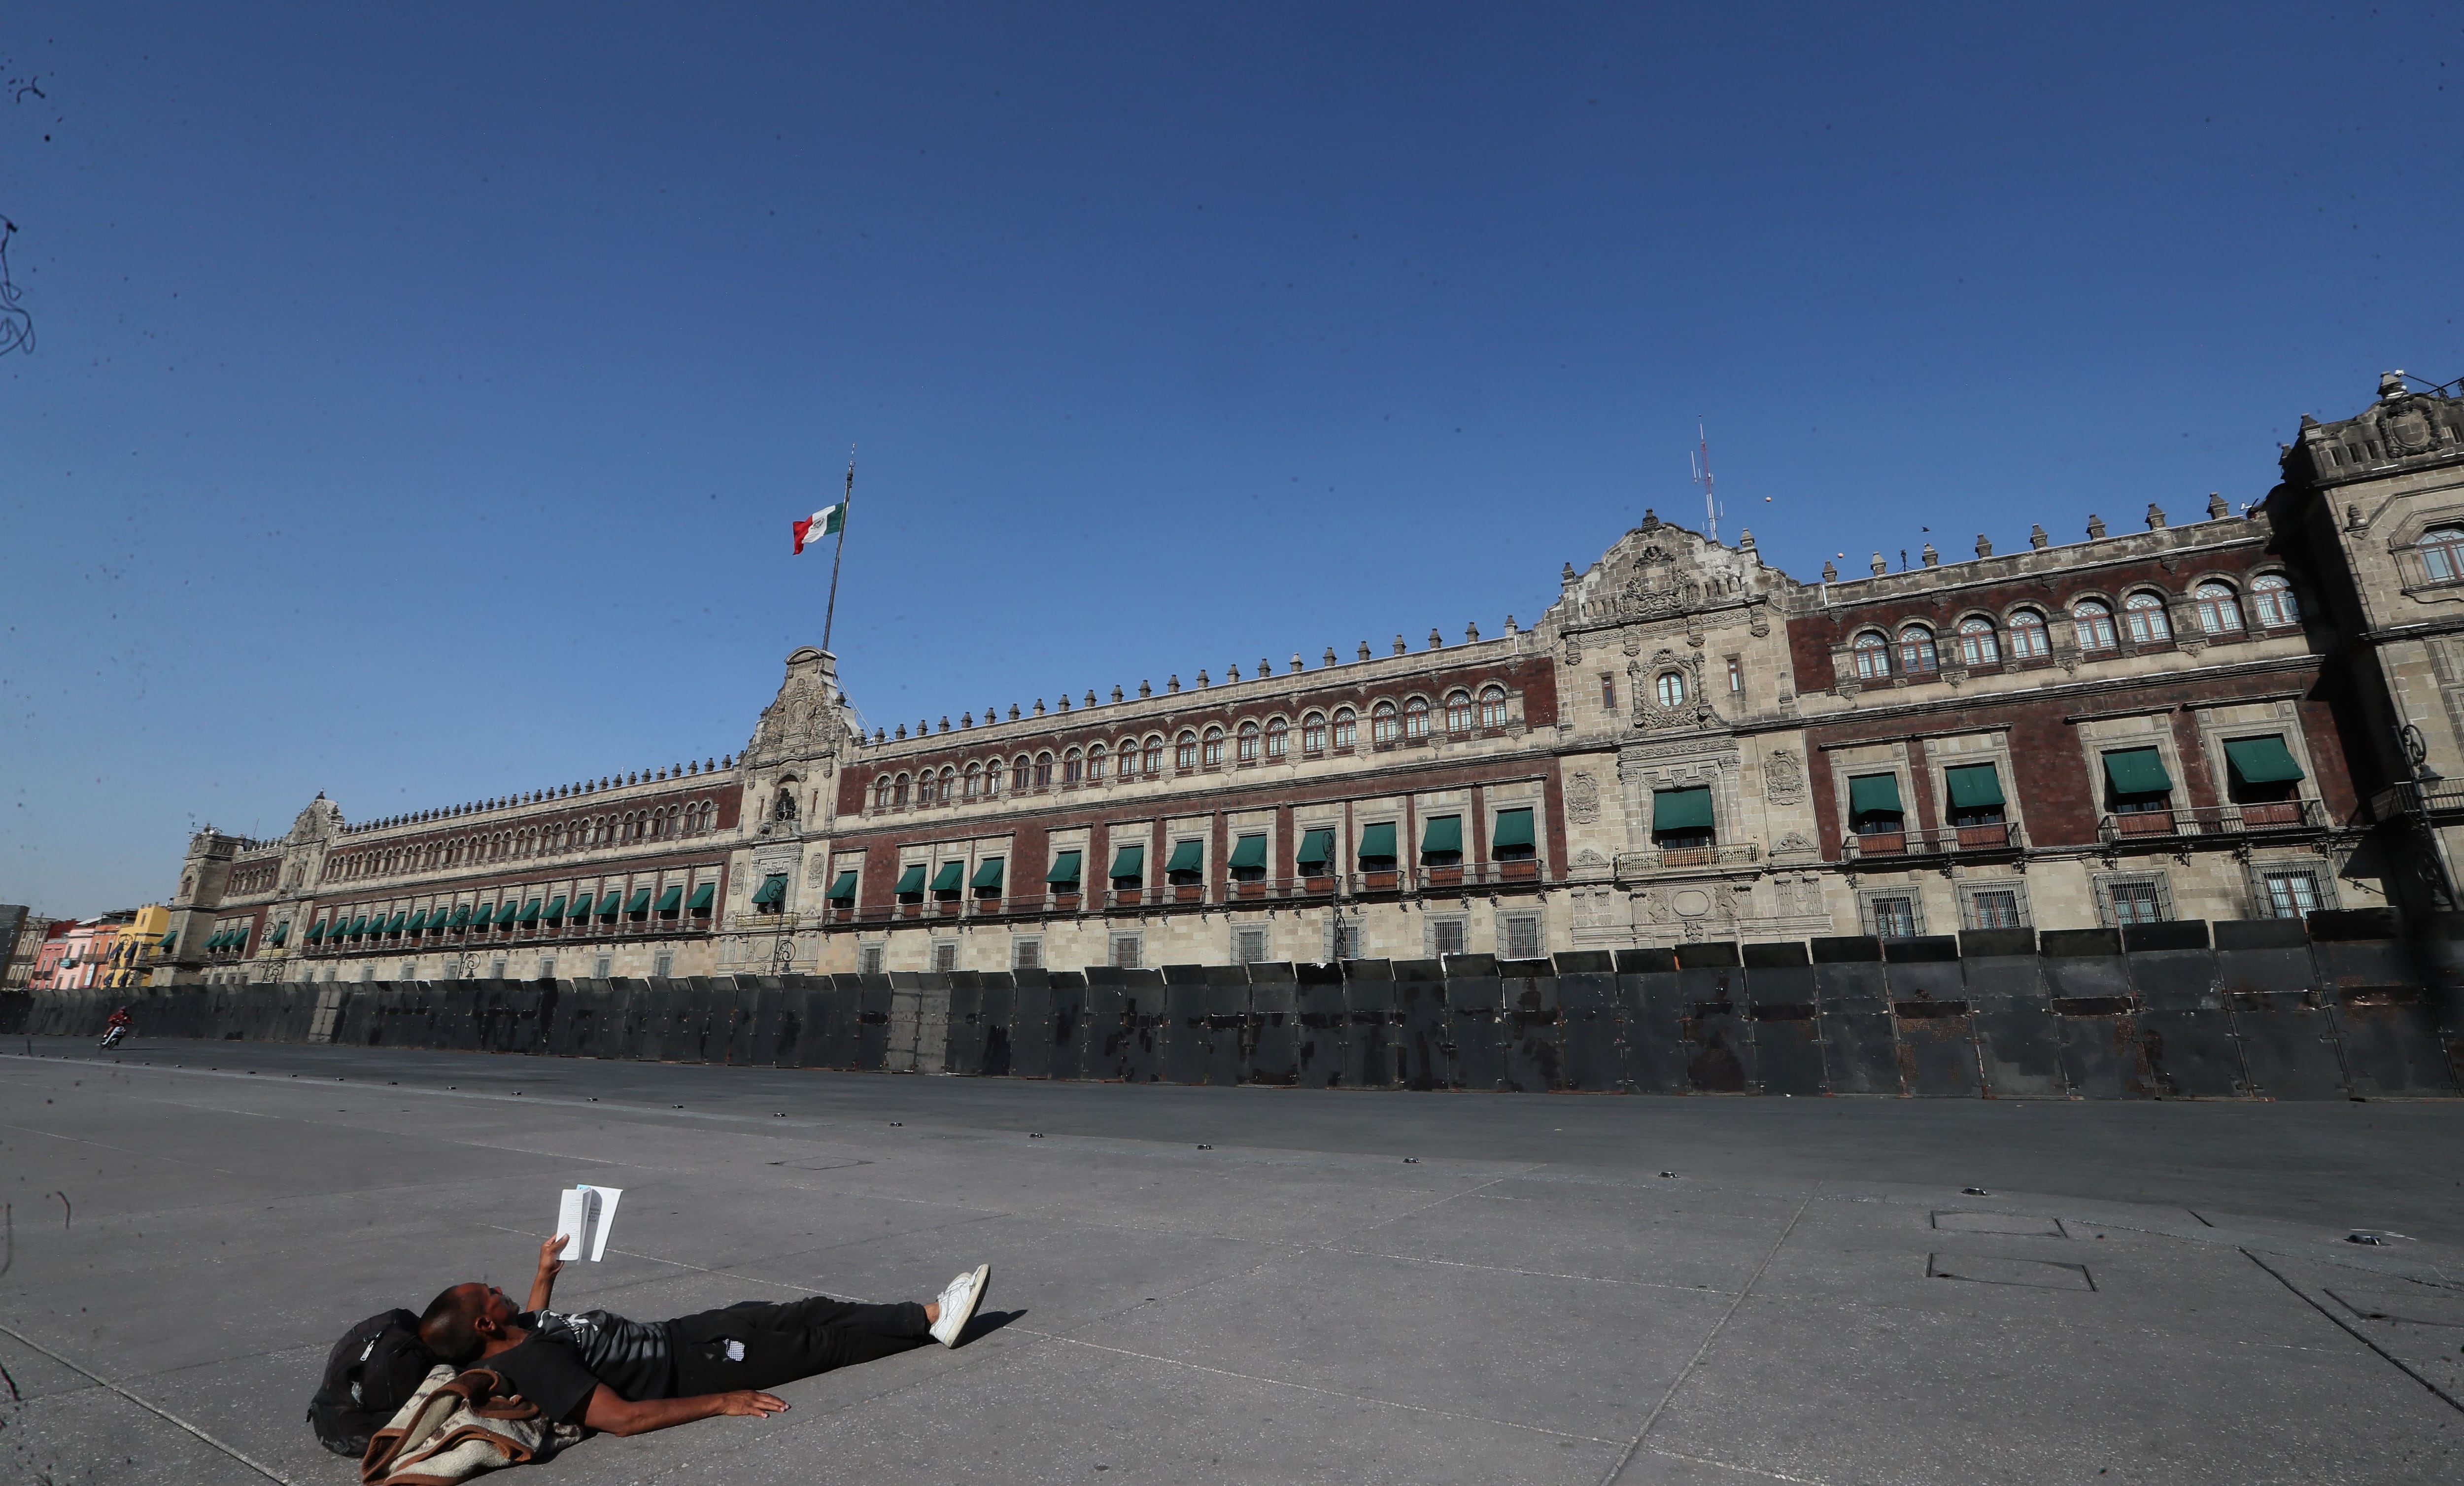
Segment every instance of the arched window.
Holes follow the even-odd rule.
[[[2074,604],[2071,610],[2078,645],[2083,651],[2101,651],[2113,649],[2118,641],[2110,607],[2100,600],[2082,599]]]
[[[1136,739],[1124,739],[1120,741],[1117,753],[1116,774],[1120,782],[1128,784],[1137,773],[1139,758],[1139,746]]]
[[[2124,620],[2128,633],[2135,644],[2162,643],[2172,638],[2164,599],[2158,594],[2143,590],[2130,594],[2124,601]]]
[[[1073,747],[1066,751],[1063,760],[1063,785],[1067,787],[1078,785],[1084,776],[1084,765],[1080,750]]]
[[[1302,723],[1302,747],[1304,754],[1311,755],[1323,753],[1326,747],[1326,732],[1324,715],[1313,711],[1306,715]]]
[[[2221,582],[2211,581],[2198,585],[2193,593],[2196,615],[2201,631],[2208,635],[2222,635],[2239,632],[2243,627],[2239,606],[2233,588]]]
[[[1448,694],[1445,699],[1447,727],[1451,733],[1469,732],[1473,726],[1474,711],[1469,693],[1460,690]]]
[[[988,762],[984,766],[983,793],[986,798],[996,797],[1001,793],[1004,765],[997,758]]]
[[[1859,679],[1884,678],[1889,675],[1889,648],[1887,638],[1879,632],[1864,632],[1856,636],[1852,644],[1855,671]]]
[[[1220,768],[1223,763],[1224,734],[1221,727],[1210,726],[1204,734],[1201,754],[1201,763],[1207,768]]]
[[[1241,724],[1237,737],[1237,758],[1239,763],[1245,765],[1258,763],[1261,755],[1261,730],[1257,721],[1251,721]]]
[[[1143,753],[1143,771],[1150,777],[1157,776],[1162,772],[1164,748],[1164,742],[1160,735],[1151,735],[1145,742]]]
[[[1196,768],[1198,762],[1198,745],[1196,734],[1184,730],[1176,741],[1175,757],[1176,768],[1182,770],[1191,770]]]
[[[1106,774],[1107,749],[1103,743],[1097,742],[1089,747],[1087,759],[1086,778],[1089,784],[1099,784],[1104,781]]]
[[[1372,708],[1372,743],[1378,745],[1390,745],[1397,741],[1399,734],[1399,713],[1391,700],[1381,700]]]
[[[1033,762],[1027,755],[1021,754],[1012,761],[1011,773],[1011,787],[1014,793],[1025,793],[1031,787],[1033,776]]]
[[[953,803],[953,792],[956,786],[957,772],[954,766],[944,766],[938,772],[936,797],[939,803],[946,805]]]
[[[1285,719],[1278,717],[1269,721],[1265,732],[1265,756],[1270,761],[1280,762],[1287,756],[1289,725]]]
[[[1961,622],[1957,631],[1960,656],[1963,666],[1971,667],[1997,664],[2000,659],[2000,648],[1992,621],[1983,617],[1971,617]]]
[[[970,764],[966,773],[964,787],[965,799],[972,800],[978,798],[982,791],[983,772],[979,765]]]
[[[1507,698],[1504,687],[1493,684],[1485,688],[1481,694],[1481,725],[1485,728],[1502,728],[1507,724]]]
[[[2425,532],[2417,546],[2428,577],[2431,582],[2447,582],[2464,578],[2464,527],[2443,526]]]
[[[1426,698],[1414,697],[1408,699],[1404,707],[1404,733],[1406,741],[1412,743],[1425,742],[1429,736],[1431,707]]]
[[[1033,788],[1047,789],[1052,786],[1053,757],[1048,752],[1038,754],[1034,761],[1032,777]]]
[[[934,775],[929,771],[919,771],[915,779],[914,804],[919,808],[928,807],[934,803]]]
[[[1899,648],[1900,670],[1906,675],[1930,674],[1938,669],[1938,660],[1933,632],[1923,624],[1912,624],[1903,627],[1900,633]]]
[[[1356,746],[1356,715],[1351,707],[1342,707],[1334,713],[1332,722],[1332,743],[1335,747],[1348,749]]]
[[[2299,619],[2299,606],[2288,580],[2279,574],[2268,574],[2255,579],[2251,585],[2253,605],[2259,624],[2270,628],[2296,625]]]
[[[1661,673],[1654,680],[1655,697],[1662,707],[1672,708],[1683,705],[1686,696],[1686,686],[1682,673],[1673,670]]]
[[[2050,654],[2049,633],[2047,625],[2042,615],[2034,610],[2022,609],[2011,613],[2008,629],[2011,653],[2014,659],[2041,658]]]

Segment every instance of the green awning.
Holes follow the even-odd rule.
[[[2168,793],[2172,786],[2157,749],[2151,747],[2104,753],[2103,760],[2108,780],[2115,793],[2128,795]]]
[[[1232,869],[1263,869],[1266,864],[1267,837],[1264,834],[1250,834],[1238,837],[1227,864]]]
[[[626,904],[625,911],[628,914],[639,914],[647,912],[652,897],[652,890],[647,886],[636,890],[632,897]]]
[[[323,939],[327,926],[327,920],[319,920],[311,926],[304,938],[305,943],[319,943]],[[169,948],[176,935],[166,937],[165,948]]]
[[[926,867],[918,862],[905,868],[894,887],[894,894],[903,896],[919,894],[924,890]],[[783,889],[784,877],[774,877],[765,883],[763,892],[771,895],[765,898],[757,895],[757,901],[775,901],[778,895],[772,887]]]
[[[407,911],[397,911],[392,916],[385,930],[388,934],[400,934],[406,927],[408,916]]]
[[[1994,765],[1990,764],[1947,767],[1946,777],[1951,808],[1962,810],[2002,806],[2006,803]]]
[[[473,904],[468,927],[473,930],[484,930],[491,925],[495,910],[494,904]]]
[[[518,899],[509,898],[503,902],[495,920],[496,926],[509,926],[515,921],[518,912]]]
[[[2261,785],[2298,782],[2305,777],[2303,771],[2293,758],[2280,736],[2226,741],[2224,744],[2231,771],[2245,785]]]
[[[414,935],[424,932],[427,926],[429,916],[428,910],[423,909],[414,914],[406,928],[406,932]]]
[[[565,895],[558,895],[552,898],[545,911],[544,917],[550,920],[559,920],[563,917],[567,899]]]
[[[604,918],[612,918],[619,912],[623,899],[622,888],[610,888],[598,904],[597,913]],[[780,891],[783,892],[785,878],[783,875],[773,879],[778,883]]]
[[[164,936],[158,946],[160,950],[167,951],[175,947],[179,936],[177,930],[172,930]]]
[[[1144,847],[1140,845],[1122,846],[1116,854],[1109,875],[1113,881],[1129,880],[1133,881],[1141,879],[1143,875]]]
[[[1186,839],[1176,843],[1165,869],[1168,874],[1197,874],[1202,869],[1203,850],[1201,840]]]
[[[449,928],[463,928],[469,921],[472,910],[471,905],[458,905],[445,926]]]
[[[778,903],[782,899],[787,881],[787,876],[782,874],[766,876],[752,900],[756,907]],[[615,895],[609,895],[612,901]],[[920,869],[915,870],[920,876]]]
[[[687,911],[699,912],[710,909],[715,893],[715,882],[704,882],[697,887],[686,905]]]
[[[1656,791],[1653,798],[1653,832],[1705,831],[1714,828],[1711,794],[1707,786],[1689,788]]]
[[[1462,820],[1459,815],[1433,816],[1426,821],[1420,850],[1423,854],[1448,853],[1460,853],[1462,849]]]
[[[1903,814],[1903,806],[1895,773],[1851,777],[1850,783],[1850,810],[1852,818],[1875,813]]]
[[[277,925],[268,943],[273,947],[279,947],[283,946],[287,939],[289,924],[285,922]]]
[[[663,913],[676,912],[680,909],[683,894],[682,884],[672,884],[661,895],[654,906],[655,911]]]
[[[1066,851],[1057,854],[1053,865],[1047,873],[1045,880],[1047,884],[1075,888],[1081,881],[1081,853],[1077,851]]]
[[[1516,809],[1499,811],[1496,820],[1492,846],[1498,848],[1534,847],[1533,813],[1530,809]]]
[[[1375,860],[1393,861],[1397,854],[1397,826],[1393,821],[1368,825],[1363,832],[1357,854],[1363,861]]]
[[[1002,886],[1004,858],[999,857],[988,857],[981,860],[969,884],[971,888],[979,890],[998,890]]]
[[[938,893],[958,891],[964,876],[963,862],[956,860],[942,862],[933,876],[930,891]]]
[[[209,951],[221,948],[226,939],[226,931],[217,930],[207,941],[203,948]]]
[[[1295,857],[1296,865],[1304,868],[1328,864],[1332,860],[1334,850],[1334,832],[1331,828],[1307,830]]]
[[[366,918],[363,916],[355,918],[349,932],[351,936],[355,938],[363,937],[366,934],[367,921]]]
[[[859,874],[855,871],[846,871],[841,873],[833,882],[826,895],[827,899],[836,902],[850,902],[856,898]],[[706,884],[696,895],[696,902],[709,891]]]
[[[516,921],[525,925],[536,924],[541,916],[542,900],[535,898],[527,901]]]

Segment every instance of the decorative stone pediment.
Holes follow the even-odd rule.
[[[338,806],[320,793],[296,816],[283,844],[297,846],[324,841],[338,833],[341,824],[341,814]]]
[[[1646,660],[1638,658],[1627,665],[1632,699],[1632,721],[1636,728],[1648,734],[1727,728],[1726,721],[1708,700],[1704,682],[1704,657],[1697,652],[1681,653],[1663,647]],[[1683,692],[1674,703],[1661,699],[1664,689]],[[1663,687],[1663,679],[1675,676],[1678,687]]]
[[[743,756],[747,765],[755,768],[794,761],[835,758],[854,725],[837,683],[834,656],[812,647],[802,647],[786,657],[787,673],[773,702],[761,713]]]
[[[1784,574],[1764,566],[1749,537],[1741,533],[1739,545],[1732,547],[1646,513],[1644,521],[1619,541],[1588,572],[1566,575],[1566,596],[1550,616],[1567,636],[1569,659],[1578,659],[1584,643],[1576,635],[1582,631],[1639,624],[1658,628],[1662,621],[1683,620],[1692,638],[1703,634],[1705,612],[1753,607],[1753,618],[1767,630],[1769,620],[1758,611],[1771,594],[1791,586]]]

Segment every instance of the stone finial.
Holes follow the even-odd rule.
[[[1876,575],[1884,574],[1888,568],[1887,561],[1881,551],[1877,551],[1872,554],[1870,562],[1870,571]]]
[[[897,725],[896,732],[896,737],[901,740],[906,739],[908,735],[907,728],[903,722]]]
[[[1506,616],[1504,632],[1509,635],[1519,632],[1515,617],[1511,612]]]
[[[2087,524],[2087,534],[2090,540],[2103,540],[2106,535],[2106,526],[2100,516],[2092,514]]]
[[[685,767],[688,776],[697,775],[699,771],[698,762],[687,760]]]
[[[1227,667],[1226,683],[1236,683],[1242,679],[1241,669],[1237,662],[1231,664]]]
[[[706,773],[714,771],[718,766],[717,762],[706,756],[703,765],[703,771]],[[880,735],[877,728],[876,733],[877,740]]]
[[[1577,572],[1570,561],[1564,564],[1561,575],[1561,583],[1571,585],[1577,580]]]
[[[1111,701],[1116,704],[1122,702],[1125,699],[1123,688],[1116,683],[1111,690]]]
[[[1338,663],[1337,654],[1330,644],[1324,651],[1322,660],[1322,665],[1330,669]]]
[[[2034,523],[2032,527],[2030,541],[2033,549],[2043,550],[2050,544],[2050,538],[2040,523]]]
[[[944,714],[939,722],[939,731],[945,733],[951,730],[951,725],[949,721]]]
[[[1266,678],[1274,675],[1271,660],[1262,656],[1257,668],[1256,675],[1261,679]]]
[[[1364,639],[1358,643],[1356,654],[1356,659],[1361,662],[1370,661],[1373,654],[1370,646]]]
[[[886,742],[887,738],[884,730],[877,728],[875,738],[876,743]],[[900,737],[904,738],[904,729],[902,724],[899,730]]]
[[[2167,524],[2167,517],[2161,507],[2153,502],[2149,502],[2145,519],[2147,527],[2152,530],[2163,529]]]
[[[2393,369],[2382,373],[2379,383],[2379,397],[2384,400],[2400,395],[2404,392],[2407,373],[2400,369]]]
[[[1149,681],[1142,677],[1137,694],[1142,698],[1150,698],[1153,694],[1153,689]]]
[[[1196,681],[1197,688],[1205,689],[1211,685],[1208,672],[1202,668],[1197,675]]]
[[[1057,707],[1058,712],[1065,715],[1071,711],[1071,699],[1066,692],[1058,697]]]
[[[1021,709],[1018,703],[1011,703],[1007,710],[1007,717],[1009,721],[1018,721],[1021,717]]]
[[[1837,581],[1838,575],[1837,569],[1834,562],[1826,560],[1822,569],[1823,580],[1827,583]]]
[[[1929,568],[1938,566],[1940,563],[1940,554],[1933,544],[1927,541],[1921,549],[1921,560],[1924,566]]]
[[[2216,492],[2211,492],[2206,506],[2207,514],[2211,520],[2222,520],[2230,513],[2229,503]]]
[[[1288,664],[1288,672],[1293,673],[1301,672],[1304,668],[1304,662],[1299,653],[1294,653],[1290,657]]]
[[[1408,645],[1404,637],[1398,632],[1395,637],[1393,643],[1393,654],[1403,654],[1408,653]]]
[[[1177,674],[1173,674],[1168,676],[1167,689],[1168,694],[1177,694],[1180,689],[1180,683]]]
[[[1045,700],[1039,697],[1033,703],[1033,715],[1039,717],[1045,716],[1046,712]],[[1065,697],[1063,703],[1065,710],[1067,704]]]
[[[723,767],[729,767],[733,765],[732,755],[723,755],[720,760],[720,765]]]
[[[1975,551],[1978,558],[1989,558],[1993,555],[1993,544],[1984,533],[1978,533],[1975,542]]]
[[[1465,644],[1475,643],[1480,639],[1480,635],[1476,621],[1466,625]]]
[[[1443,642],[1441,632],[1434,627],[1429,633],[1427,641],[1428,646],[1431,650],[1441,648]]]
[[[1095,692],[1090,689],[1085,698],[1084,704],[1089,708],[1099,704]],[[1120,699],[1116,690],[1114,699],[1115,702]]]
[[[1751,551],[1756,549],[1756,543],[1749,529],[1741,528],[1737,545],[1740,551]]]
[[[971,729],[975,723],[971,712],[964,712],[960,721],[961,729]]]

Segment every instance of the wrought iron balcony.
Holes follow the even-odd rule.
[[[2331,824],[2321,802],[2307,798],[2279,802],[2181,808],[2101,816],[2099,838],[2107,846],[2141,841],[2172,841],[2187,838],[2238,837],[2275,832],[2322,830]]]
[[[1843,842],[1843,859],[1852,862],[1898,861],[1912,857],[2024,850],[2024,832],[2016,823],[2000,822],[1983,825],[1941,827],[1935,829],[1853,834]]]

